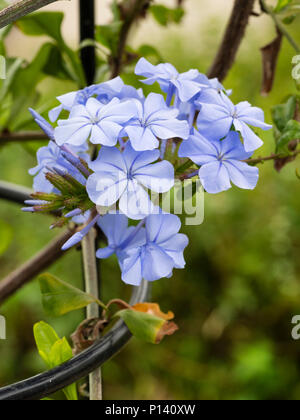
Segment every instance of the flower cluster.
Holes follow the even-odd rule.
[[[267,130],[272,127],[265,123],[263,111],[245,102],[234,105],[230,99],[231,91],[226,91],[217,79],[209,79],[195,69],[181,74],[170,64],[161,64],[154,66],[142,57],[136,67],[136,75],[142,77],[142,82],[148,85],[159,84],[162,94],[152,93],[145,97],[143,91],[124,84],[120,77],[76,92],[69,93],[58,98],[60,105],[49,112],[49,118],[54,127],[32,109],[33,118],[50,139],[49,145],[40,149],[37,154],[38,166],[30,171],[34,178],[35,193],[24,211],[55,211],[59,217],[54,226],[61,226],[71,220],[80,226],[76,234],[64,245],[63,250],[79,243],[92,227],[97,226],[106,234],[108,246],[97,251],[97,258],[107,258],[114,254],[118,256],[123,282],[138,286],[142,279],[152,281],[171,276],[174,268],[185,268],[183,253],[188,243],[187,237],[179,232],[182,223],[177,216],[163,212],[150,198],[149,192],[160,194],[169,192],[173,188],[178,166],[187,168],[183,178],[199,177],[206,192],[214,194],[230,189],[232,184],[244,189],[255,189],[259,176],[258,169],[246,162],[263,143],[251,127]],[[62,113],[69,118],[60,119]]]

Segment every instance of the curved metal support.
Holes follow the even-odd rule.
[[[50,395],[75,382],[83,378],[103,364],[120,351],[131,338],[131,334],[127,327],[123,322],[119,321],[109,332],[91,347],[69,361],[56,368],[21,382],[10,385],[0,389],[0,400],[36,400]],[[0,197],[21,204],[27,199],[31,191],[28,189],[4,182],[0,182]],[[145,281],[139,287],[134,289],[130,303],[132,304],[145,301],[149,298],[150,290],[149,283]]]
[[[25,200],[26,200],[30,199],[30,195],[32,192],[32,190],[28,188],[21,186],[16,185],[8,182],[2,181],[0,181],[0,199],[5,199],[10,201],[16,203],[23,205]]]
[[[49,371],[21,382],[0,389],[0,400],[36,400],[48,396],[65,387],[83,378],[103,364],[120,351],[131,338],[131,334],[126,325],[120,321],[112,328],[112,330],[91,347],[61,366]],[[147,300],[149,293],[149,283],[144,281],[139,288],[135,288],[130,303],[133,304]]]

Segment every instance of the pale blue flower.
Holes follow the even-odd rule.
[[[129,221],[126,215],[118,213],[116,214],[107,214],[99,219],[98,224],[107,239],[108,243],[108,247],[99,249],[96,254],[97,258],[104,259],[109,257],[114,254],[116,254],[121,265],[124,258],[127,256],[126,249],[143,245],[146,243],[146,238],[145,229],[143,226],[143,222],[137,226],[128,226]]]
[[[131,142],[132,147],[137,151],[153,150],[159,147],[159,139],[165,140],[177,137],[184,139],[188,138],[189,134],[189,127],[187,122],[178,120],[177,117],[180,112],[176,109],[172,109],[167,106],[162,95],[151,93],[144,102],[136,101],[137,113],[137,117],[127,124],[124,130],[127,134]]]
[[[110,102],[113,98],[124,99],[134,98],[139,99],[143,98],[143,93],[141,89],[138,90],[131,86],[125,85],[120,77],[116,77],[116,78],[100,84],[90,86],[81,90],[68,93],[57,98],[60,103],[60,105],[56,107],[49,112],[49,117],[51,122],[55,122],[63,110],[70,112],[74,106],[81,105],[86,105],[86,102],[92,97],[96,97],[100,103],[106,104]]]
[[[125,123],[135,116],[136,112],[134,101],[121,102],[116,98],[107,104],[103,104],[94,98],[90,98],[85,105],[78,105],[72,108],[69,119],[58,121],[58,126],[55,130],[55,138],[58,145],[69,144],[77,146],[84,144],[89,138],[92,143],[111,147],[116,145],[118,141],[119,135],[122,130]]]
[[[231,182],[240,188],[253,190],[256,186],[259,178],[259,172],[258,168],[249,165],[243,161],[251,157],[251,153],[246,153],[240,139],[238,133],[231,131],[225,139],[221,141],[219,140],[215,141],[209,140],[204,137],[195,130],[194,135],[188,140],[182,143],[179,152],[180,157],[189,157],[193,162],[201,167],[199,171],[199,177],[204,188],[209,193],[215,194],[227,190],[231,188]]]
[[[144,58],[141,58],[137,64],[135,71],[136,75],[143,76],[147,79],[141,81],[147,85],[151,85],[158,81],[161,88],[165,93],[169,93],[173,89],[171,94],[177,92],[179,99],[183,102],[187,102],[201,91],[202,86],[196,80],[199,75],[199,70],[192,70],[180,74],[172,64],[160,64],[156,66],[153,65]]]
[[[171,163],[164,161],[151,164],[158,160],[160,154],[158,150],[153,151],[139,152],[135,151],[129,142],[126,146],[125,150],[122,154],[117,148],[102,147],[96,161],[90,163],[90,167],[95,173],[88,178],[87,185],[87,191],[91,200],[98,206],[109,207],[118,202],[120,210],[130,218],[138,220],[143,218],[154,211],[154,206],[150,199],[148,194],[145,189],[149,189],[158,193],[163,193],[169,191],[174,185],[174,169]]]
[[[260,108],[252,107],[250,103],[246,102],[242,102],[235,106],[230,99],[222,92],[218,96],[219,99],[217,103],[203,105],[198,116],[197,125],[200,133],[204,136],[212,140],[217,140],[225,138],[233,127],[240,132],[243,138],[246,152],[253,152],[264,144],[262,141],[249,126],[259,127],[264,130],[268,130],[272,128],[272,126],[265,123],[264,120],[264,113]]]
[[[183,253],[189,242],[187,236],[178,233],[181,227],[180,219],[176,215],[166,214],[159,214],[155,215],[151,215],[146,218],[146,237],[145,244],[139,246],[126,248],[127,257],[125,257],[121,265],[122,273],[122,279],[125,283],[137,286],[141,284],[142,279],[149,281],[155,281],[167,277],[171,277],[174,268],[183,269],[185,264]]]

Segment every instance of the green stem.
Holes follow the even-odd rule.
[[[275,24],[279,30],[286,38],[292,46],[296,51],[298,53],[300,53],[300,47],[287,30],[285,26],[282,22],[274,12],[272,8],[267,5],[265,0],[260,0],[262,6],[264,10],[273,20]]]
[[[82,245],[83,259],[85,279],[86,291],[89,294],[96,297],[99,295],[98,280],[98,276],[96,262],[95,234],[96,235],[95,229],[92,229],[84,239],[83,238]],[[90,391],[90,401],[97,401],[102,400],[102,379],[101,368],[99,368],[92,373],[91,373],[89,377]],[[99,310],[98,303],[102,308],[103,306],[102,302],[98,301],[96,303],[90,304],[87,308],[87,318],[99,318]]]

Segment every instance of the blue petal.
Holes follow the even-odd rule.
[[[128,184],[120,199],[119,203],[119,207],[122,213],[123,213],[133,220],[140,220],[144,218],[153,212],[155,208],[149,197],[148,193],[144,189],[137,181],[131,179]]]
[[[213,142],[208,140],[195,130],[195,135],[193,135],[187,140],[182,142],[178,153],[179,157],[187,157],[191,159],[195,163],[198,165],[203,165],[215,161],[220,153],[221,143]]]
[[[108,246],[109,247],[104,248],[100,248],[96,253],[96,257],[99,259],[106,259],[113,255],[115,253],[115,249]]]
[[[247,124],[246,125],[243,121],[235,120],[234,121],[234,125],[236,130],[240,132],[242,136],[244,141],[245,151],[248,152],[253,152],[259,148],[263,145],[263,141],[255,134],[253,130],[249,128]]]
[[[152,244],[147,246],[145,252],[144,257],[142,261],[142,273],[144,278],[148,281],[154,281],[170,276],[174,267],[174,262],[172,258],[168,255],[157,245]]]
[[[141,253],[140,248],[138,248],[130,250],[129,255],[128,257],[124,259],[122,266],[122,280],[126,283],[131,285],[138,286],[140,285],[143,277],[142,276],[142,263],[141,259],[140,254]]]
[[[225,191],[231,188],[230,178],[228,172],[226,168],[221,162],[217,161],[202,166],[199,172],[199,176],[202,184],[204,188],[208,193],[215,194],[220,192]]]
[[[265,118],[263,110],[257,107],[253,107],[249,104],[247,102],[248,106],[243,106],[243,103],[237,105],[237,109],[238,117],[241,120],[245,123],[255,127],[258,127],[264,130],[268,130],[272,128],[272,126],[268,124],[265,123]]]
[[[188,124],[186,121],[182,121],[175,119],[168,120],[158,121],[151,123],[151,129],[154,134],[158,137],[165,140],[177,137],[183,139],[187,139],[190,133],[190,129]]]
[[[229,132],[232,126],[233,118],[230,114],[227,108],[216,105],[211,104],[207,104],[202,107],[197,120],[197,125],[200,133],[204,135],[208,138],[214,140],[219,140],[225,137]]]
[[[116,203],[125,191],[127,187],[128,181],[126,176],[122,173],[118,171],[113,172],[105,171],[99,171],[90,176],[87,181],[86,188],[90,199],[97,205],[105,207],[109,207]]]
[[[160,155],[160,154],[159,150],[147,151],[142,152],[138,152],[134,150],[129,142],[126,146],[125,150],[123,154],[124,161],[126,162],[127,168],[133,172],[137,171],[141,168],[150,164],[153,162],[157,161]]]
[[[141,167],[133,172],[133,175],[136,180],[147,188],[158,193],[164,193],[170,190],[174,185],[174,177],[175,177],[173,165],[167,161],[163,161],[150,165]]]
[[[241,141],[239,133],[232,131],[231,131],[227,137],[223,140],[220,143],[221,147],[220,152],[220,154],[224,156],[224,160],[225,159],[246,160],[247,159],[253,154],[248,152],[246,152],[244,146]]]
[[[231,180],[234,184],[240,188],[253,190],[256,186],[259,178],[259,169],[255,167],[250,166],[244,162],[233,160],[228,160],[224,162],[224,165],[227,169]]]
[[[128,219],[125,215],[119,214],[108,214],[99,219],[98,224],[106,236],[108,240],[109,245],[118,246],[124,239],[127,233],[128,229]]]
[[[182,269],[186,266],[185,260],[183,254],[184,249],[188,246],[189,242],[189,241],[187,236],[183,234],[178,234],[165,242],[160,244],[160,248],[161,246],[167,254],[168,255],[173,259],[174,263],[174,267],[178,269]]]
[[[147,238],[149,242],[154,242],[158,244],[164,243],[176,235],[179,231],[181,227],[181,222],[178,216],[170,214],[161,214],[157,215],[151,215],[147,217],[146,222],[146,230]]]
[[[137,151],[145,151],[157,149],[159,146],[159,142],[155,135],[152,132],[150,128],[141,127],[137,126],[129,126],[125,129],[131,142],[132,147]]]
[[[185,80],[187,79],[180,77],[183,75],[180,75],[178,79],[174,81],[173,82],[173,83],[176,87],[178,90],[179,97],[182,102],[187,102],[201,91],[201,87],[197,82],[189,80]]]
[[[96,160],[89,163],[89,166],[94,172],[106,170],[109,168],[103,165],[109,165],[111,166],[110,170],[122,171],[125,173],[127,172],[127,168],[121,152],[116,148],[102,147]]]
[[[91,131],[92,125],[88,123],[84,120],[73,122],[69,119],[69,123],[56,127],[55,132],[55,138],[58,145],[69,144],[79,146],[85,143],[89,136]]]

